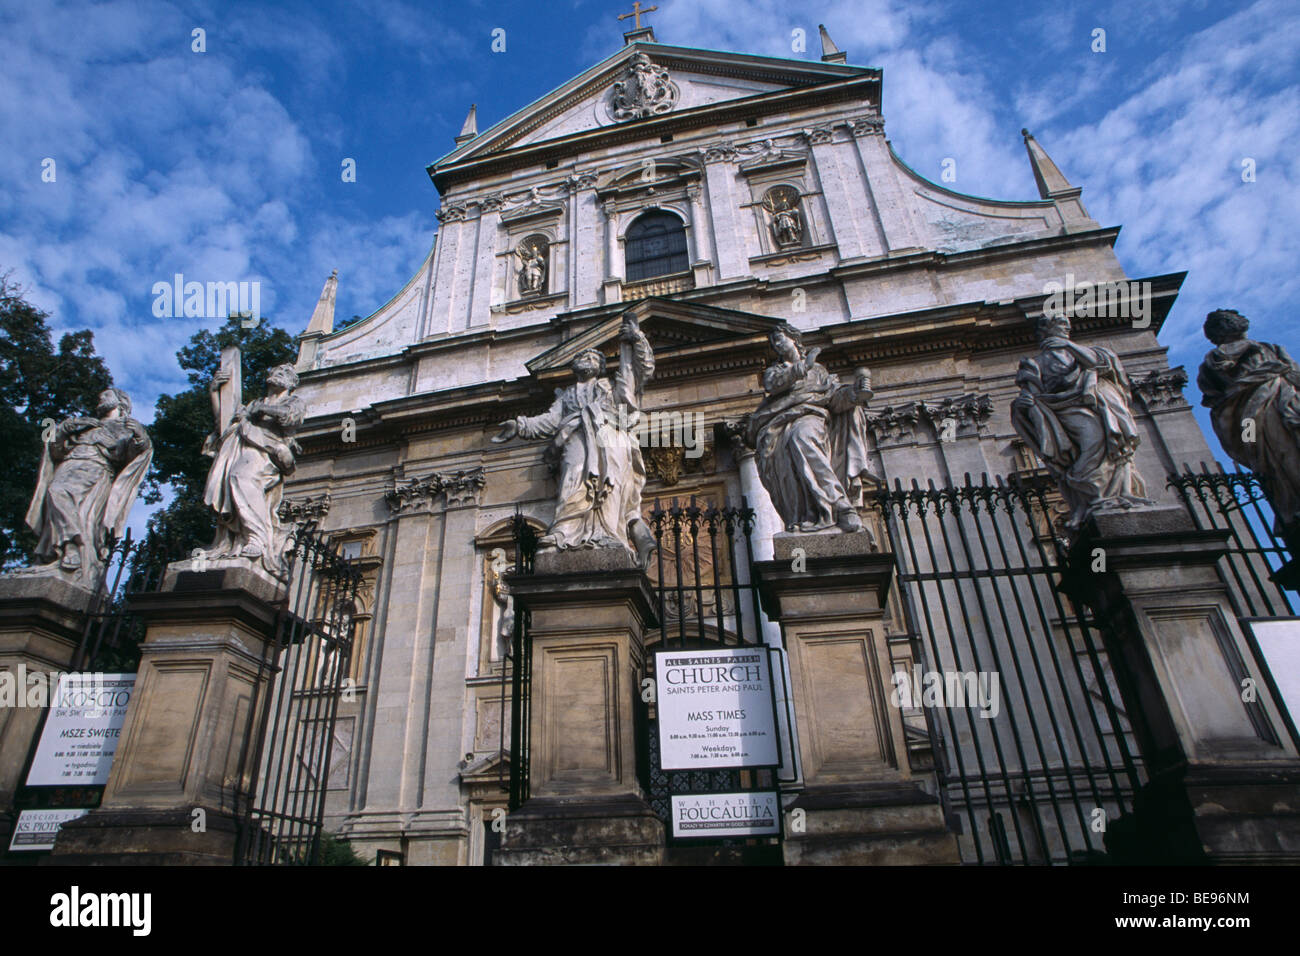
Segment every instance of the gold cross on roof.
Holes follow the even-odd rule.
[[[632,12],[621,14],[617,17],[620,21],[631,17],[635,17],[635,29],[641,29],[640,17],[643,13],[647,14],[657,10],[657,5],[648,7],[643,9],[639,0],[635,0],[634,4],[634,8]]]

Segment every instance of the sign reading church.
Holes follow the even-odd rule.
[[[748,647],[711,650],[666,651],[656,654],[657,707],[660,742],[661,768],[667,770],[775,767],[780,763],[771,680],[765,647]]]

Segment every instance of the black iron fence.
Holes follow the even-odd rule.
[[[344,692],[353,648],[355,601],[361,574],[354,561],[344,558],[314,526],[306,523],[293,531],[287,556],[287,590],[281,606],[273,639],[268,643],[260,665],[248,729],[241,754],[236,801],[240,822],[235,865],[310,865],[320,862],[325,803],[330,780],[338,706]]]
[[[1168,486],[1179,494],[1199,528],[1228,531],[1227,550],[1220,562],[1220,570],[1239,618],[1291,616],[1295,614],[1293,595],[1296,585],[1280,573],[1292,557],[1277,529],[1259,475],[1239,469],[1229,473],[1216,461],[1212,466],[1202,461],[1195,471],[1189,464],[1168,477]]]
[[[1043,481],[970,480],[957,487],[920,486],[883,488],[867,496],[896,560],[897,588],[890,600],[911,648],[911,667],[896,668],[892,701],[900,707],[919,706],[925,715],[942,799],[967,863],[1060,863],[1083,860],[1104,851],[1105,825],[1131,810],[1133,794],[1144,781],[1143,765],[1096,623],[1086,608],[1073,605],[1061,588],[1063,559],[1058,540],[1053,487]]]

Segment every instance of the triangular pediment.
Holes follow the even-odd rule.
[[[634,317],[657,355],[765,338],[784,319],[666,299],[649,298],[638,301],[561,344],[540,354],[525,364],[528,370],[540,379],[568,374],[569,365],[578,354],[589,349],[599,349],[611,363],[616,360],[619,349],[619,336],[624,318]]]
[[[875,70],[821,62],[774,58],[670,46],[657,43],[638,42],[629,44],[615,54],[476,136],[430,166],[431,174],[463,163],[573,135],[641,121],[638,117],[619,119],[610,108],[615,83],[626,77],[635,57],[643,54],[656,69],[663,69],[674,90],[670,108],[644,119],[702,109],[725,102],[876,74]]]

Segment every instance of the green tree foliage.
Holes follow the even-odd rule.
[[[326,832],[321,834],[321,840],[319,850],[318,865],[325,866],[368,866],[367,861],[359,856],[348,841],[340,839]]]
[[[49,315],[27,302],[22,291],[6,275],[0,275],[0,446],[4,455],[4,468],[0,470],[0,570],[32,561],[36,538],[26,526],[25,515],[38,478],[42,449],[43,420],[59,421],[71,415],[94,415],[99,393],[114,383],[103,359],[95,354],[93,335],[89,330],[63,334],[56,351],[47,321]]]
[[[187,371],[190,388],[176,394],[158,396],[155,419],[149,430],[155,451],[145,490],[145,501],[155,504],[163,499],[163,487],[168,485],[175,494],[170,502],[149,517],[149,534],[162,537],[169,552],[188,554],[194,549],[209,546],[216,528],[212,514],[203,502],[204,488],[211,460],[200,452],[205,439],[215,428],[208,385],[218,368],[222,349],[229,345],[238,345],[242,353],[243,402],[247,403],[264,394],[266,373],[277,365],[294,362],[297,348],[288,333],[267,323],[265,319],[253,328],[242,328],[238,317],[231,317],[217,332],[199,331],[177,354],[178,363]]]

